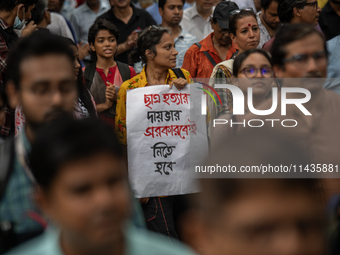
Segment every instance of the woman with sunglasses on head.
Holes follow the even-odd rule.
[[[183,89],[188,83],[191,83],[191,77],[188,71],[181,69],[173,70],[176,66],[176,57],[178,53],[175,48],[175,43],[168,29],[160,26],[150,26],[141,33],[137,41],[137,46],[130,56],[130,62],[136,63],[141,61],[144,65],[142,72],[131,79],[122,84],[118,93],[117,102],[115,125],[116,132],[121,144],[127,149],[126,116],[126,108],[127,90],[148,86],[167,84],[172,88],[173,84],[179,90]],[[166,197],[160,197],[140,198],[142,205],[148,228],[159,233],[166,235],[170,238],[179,238],[175,229],[175,224],[173,214],[173,205],[177,196],[170,196]],[[164,216],[162,213],[164,209]]]
[[[230,79],[233,73],[233,64],[234,60],[238,55],[247,50],[252,49],[256,49],[260,41],[260,32],[255,13],[251,8],[246,8],[248,9],[235,10],[230,13],[230,19],[229,24],[230,36],[233,42],[237,44],[239,49],[237,53],[230,59],[226,61],[220,63],[214,67],[211,77],[211,84],[223,84],[230,83]],[[230,93],[225,89],[216,89],[218,93],[223,100],[224,106],[218,107],[217,112],[217,116],[227,113],[232,110],[232,98]]]
[[[248,88],[252,88],[252,104],[255,109],[265,101],[270,93],[273,86],[273,79],[274,73],[272,67],[272,61],[269,53],[261,49],[250,49],[238,55],[233,63],[233,77],[236,78],[233,83],[236,86],[240,88],[244,96],[245,110],[245,114],[249,113],[248,102]],[[213,144],[219,141],[221,136],[235,134],[237,125],[232,128],[228,125],[217,125],[213,133]],[[233,120],[233,122],[242,122],[244,118],[244,115],[233,115],[231,110],[230,113],[219,117],[221,119]]]

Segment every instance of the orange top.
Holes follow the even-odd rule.
[[[212,39],[214,33],[212,33],[200,42],[201,46],[200,50],[196,44],[192,45],[187,51],[185,55],[183,63],[182,68],[188,70],[193,78],[210,78],[211,74],[213,70],[214,66],[204,54],[203,52],[206,51],[210,54],[217,64],[223,61],[214,47]],[[228,52],[225,60],[229,60],[239,47],[235,44],[233,42]]]

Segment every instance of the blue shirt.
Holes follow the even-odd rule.
[[[327,79],[326,83],[324,85],[325,88],[333,91],[339,94],[340,94],[340,67],[339,69],[340,63],[340,52],[338,48],[340,44],[340,35],[339,35],[328,41],[327,42],[327,46],[329,53],[328,66],[327,73],[328,71],[327,78],[334,78],[332,79]],[[336,78],[338,79],[333,79]]]
[[[141,230],[130,226],[125,232],[126,242],[125,255],[195,255],[192,251],[184,245],[174,240],[170,242],[167,238],[147,230]],[[38,237],[33,240],[22,245],[5,254],[6,255],[23,255],[21,254],[30,255],[64,255],[60,246],[59,235],[59,231],[51,228],[46,231],[43,235]]]
[[[77,8],[71,13],[70,22],[72,26],[76,36],[77,41],[87,43],[88,39],[88,35],[89,29],[93,24],[98,16],[102,15],[104,13],[110,9],[110,7],[106,2],[101,0],[100,3],[100,7],[98,13],[97,13],[90,9],[86,2],[82,5]]]
[[[153,4],[146,8],[146,11],[148,11],[152,17],[153,17],[157,24],[161,24],[162,22],[162,18],[159,12],[159,8],[158,3],[154,2]],[[183,7],[183,11],[184,10],[192,6],[192,5],[186,2],[185,3]]]
[[[180,35],[174,40],[175,42],[175,48],[178,52],[177,58],[176,61],[176,67],[181,68],[183,63],[185,53],[194,43],[198,42],[197,38],[193,35],[189,33],[182,29]]]
[[[33,199],[34,182],[25,169],[22,159],[18,154],[18,146],[15,144],[15,155],[13,169],[7,184],[6,190],[0,204],[0,222],[7,221],[15,223],[14,228],[15,233],[19,234],[38,231],[42,230],[44,226],[42,226],[30,216],[33,213],[39,215],[39,211],[36,206]],[[19,142],[24,149],[26,155],[30,152],[31,146],[23,130],[15,139],[16,143]]]

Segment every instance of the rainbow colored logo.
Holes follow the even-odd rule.
[[[222,102],[220,97],[214,88],[210,86],[207,84],[200,82],[204,88],[197,87],[197,88],[202,90],[208,94],[212,98],[214,102],[216,107],[217,107],[217,104],[215,99],[211,92],[210,93],[207,89],[210,89],[217,97],[222,107]],[[205,87],[206,89],[204,89]]]

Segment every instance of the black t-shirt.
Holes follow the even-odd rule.
[[[136,29],[141,30],[147,27],[152,25],[156,25],[155,21],[149,13],[145,10],[136,8],[132,3],[131,5],[133,10],[133,14],[128,23],[126,24],[115,16],[113,10],[114,6],[108,11],[97,18],[97,19],[104,19],[111,22],[116,26],[119,31],[119,35],[118,44],[120,44],[126,41],[128,36]],[[128,64],[128,56],[131,51],[131,49],[117,56],[115,59],[121,62]]]
[[[326,38],[326,40],[329,40],[335,37],[340,34],[340,18],[337,14],[332,8],[329,1],[328,2],[322,10],[320,14],[319,21],[320,26]]]

